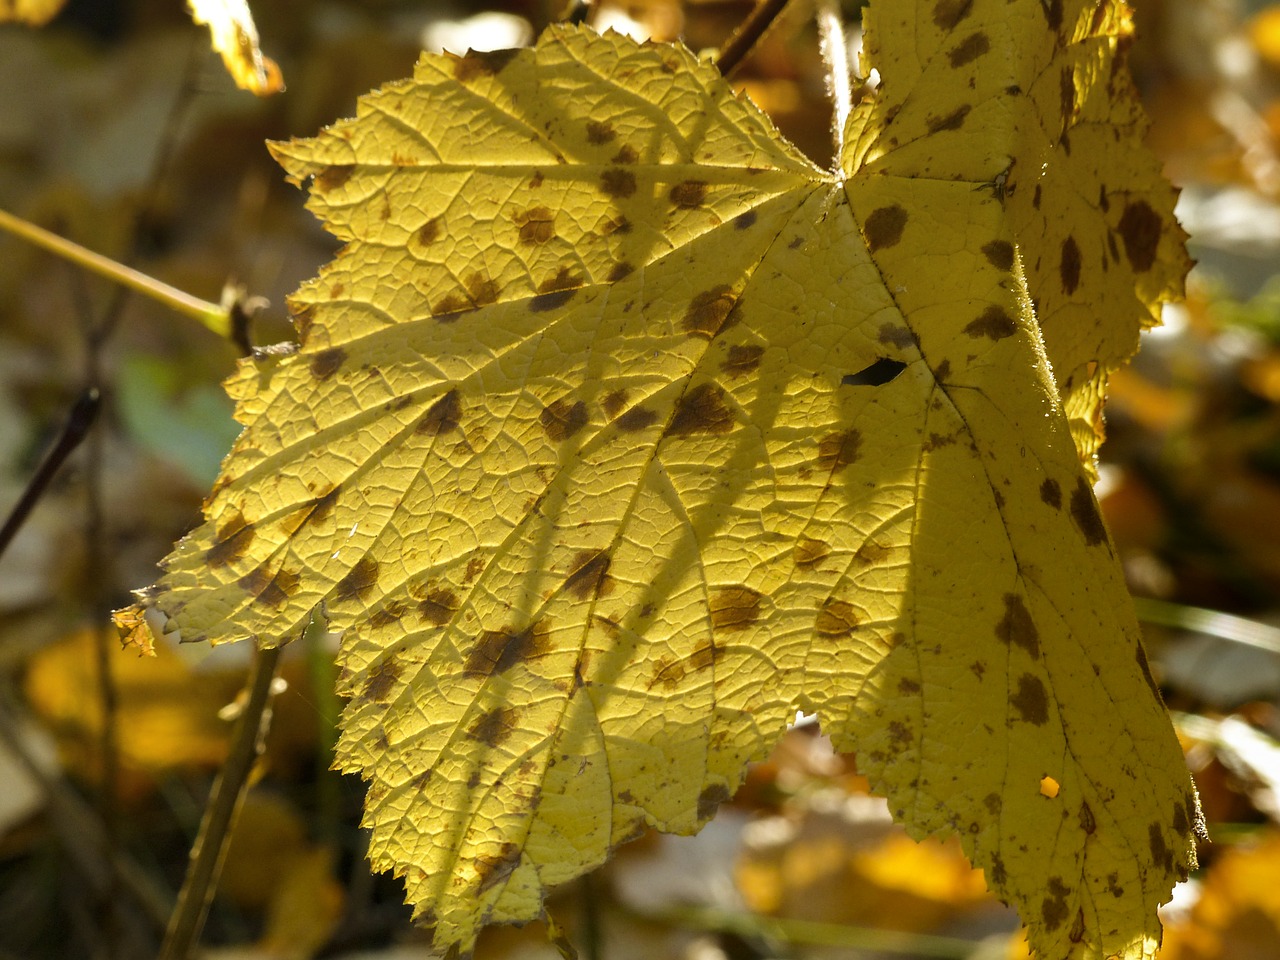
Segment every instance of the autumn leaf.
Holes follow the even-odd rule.
[[[35,26],[41,26],[53,19],[60,11],[67,0],[0,0],[0,22],[20,22]]]
[[[209,26],[212,46],[222,58],[228,72],[238,87],[260,96],[268,96],[285,90],[281,73],[276,63],[262,53],[256,28],[246,0],[187,0],[194,23]]]
[[[287,643],[320,608],[342,634],[340,692],[349,697],[336,762],[370,781],[365,817],[374,867],[395,870],[439,949],[469,952],[482,925],[539,917],[546,889],[587,871],[648,826],[688,834],[708,820],[801,709],[813,713],[915,836],[955,834],[996,893],[1017,906],[1042,957],[1153,957],[1161,934],[1155,910],[1193,863],[1199,804],[1146,662],[1124,582],[1088,480],[1102,386],[1186,265],[1167,187],[1140,146],[1141,125],[1122,61],[1129,25],[1121,7],[1024,0],[879,1],[863,14],[869,62],[882,82],[850,117],[839,172],[820,171],[778,135],[768,119],[685,49],[553,27],[532,50],[422,58],[413,77],[362,98],[357,118],[273,150],[345,249],[292,299],[302,345],[293,357],[245,362],[229,383],[244,430],[205,506],[207,523],[178,545],[162,578],[121,621],[133,643],[146,643],[150,627],[191,640]]]

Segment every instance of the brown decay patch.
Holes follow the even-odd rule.
[[[963,332],[972,338],[985,337],[997,341],[1014,335],[1016,331],[1016,323],[1002,307],[995,305],[991,305],[980,315],[963,328]]]
[[[706,182],[695,180],[688,180],[674,185],[669,192],[669,199],[680,209],[694,209],[702,206],[706,197],[708,186]]]
[[[453,432],[458,428],[463,412],[458,390],[454,388],[435,401],[428,409],[415,428],[415,434],[437,436]]]
[[[485,712],[474,722],[468,731],[470,737],[491,747],[496,747],[513,733],[517,727],[519,712],[515,707],[501,706]]]
[[[894,744],[898,751],[910,744],[913,738],[913,733],[910,726],[900,721],[892,721],[888,724],[887,728],[890,739]]]
[[[415,597],[418,601],[418,613],[421,620],[438,627],[448,624],[461,606],[456,593],[447,587],[436,587],[422,590],[420,596],[415,592]]]
[[[345,184],[351,177],[355,168],[353,164],[337,164],[328,166],[317,175],[314,182],[316,189],[323,193],[339,188]]]
[[[513,841],[505,841],[497,854],[486,854],[474,856],[478,882],[476,894],[482,894],[508,878],[515,870],[521,860],[521,850],[519,845]]]
[[[1188,808],[1182,802],[1175,802],[1173,809],[1172,824],[1175,833],[1180,836],[1188,836],[1190,829],[1190,820]]]
[[[726,786],[722,784],[713,784],[704,788],[699,795],[697,802],[697,817],[700,822],[706,820],[714,815],[719,805],[731,798]]]
[[[547,206],[537,206],[526,210],[517,211],[513,216],[513,221],[518,229],[520,242],[529,245],[543,245],[556,237],[555,215]]]
[[[215,544],[205,552],[205,560],[212,567],[220,567],[228,565],[244,556],[256,536],[256,530],[247,521],[240,511],[236,511],[229,519],[217,529],[215,536]]]
[[[933,8],[932,18],[935,25],[941,30],[950,31],[969,15],[973,0],[940,0]]]
[[[1041,913],[1045,927],[1049,932],[1056,931],[1065,921],[1068,914],[1067,898],[1072,891],[1064,883],[1061,877],[1055,876],[1049,878],[1047,885],[1048,894],[1042,902]]]
[[[545,617],[517,632],[512,628],[483,631],[464,662],[463,669],[464,675],[477,676],[491,676],[502,673],[518,663],[544,655],[549,646],[549,624]]]
[[[619,261],[614,264],[605,280],[610,283],[617,283],[633,273],[635,269],[633,265],[625,261]]]
[[[984,245],[981,249],[988,262],[993,266],[1002,271],[1010,271],[1014,258],[1014,247],[1010,242],[1002,240],[993,240]]]
[[[975,661],[968,667],[975,675],[980,682],[985,674],[986,665],[983,661]]]
[[[814,629],[818,635],[829,638],[851,637],[860,622],[860,618],[855,607],[847,601],[827,597],[818,612]]]
[[[464,279],[464,285],[473,306],[478,307],[488,305],[497,301],[500,289],[496,282],[487,276],[477,272],[471,274]]]
[[[1158,823],[1150,823],[1149,828],[1149,846],[1152,858],[1152,862],[1160,866],[1167,872],[1172,872],[1174,864],[1172,851],[1167,844],[1164,838],[1162,829]]]
[[[1078,817],[1081,828],[1087,836],[1094,833],[1096,829],[1096,822],[1092,811],[1087,802],[1082,801],[1078,812]]]
[[[712,638],[705,638],[695,647],[688,660],[691,667],[696,671],[706,670],[714,665],[717,658],[718,650]]]
[[[1093,546],[1106,542],[1106,530],[1099,512],[1091,487],[1084,478],[1080,476],[1077,480],[1077,485],[1070,498],[1070,513],[1076,525],[1084,537],[1087,544]]]
[[[1051,478],[1047,478],[1042,483],[1040,487],[1040,497],[1043,503],[1055,509],[1060,509],[1062,502],[1062,494],[1060,484],[1055,480]]]
[[[1040,644],[1038,630],[1022,598],[1018,594],[1006,593],[1004,596],[1005,614],[996,626],[995,634],[1006,646],[1017,645],[1025,650],[1033,660],[1038,660],[1040,655]]]
[[[455,58],[453,65],[453,77],[460,82],[465,83],[477,78],[497,75],[519,52],[518,48],[489,51],[470,51],[464,56]]]
[[[332,285],[329,295],[330,300],[334,300],[342,296],[345,291],[345,284],[339,282]]]
[[[819,442],[818,466],[825,471],[834,472],[852,464],[858,460],[862,438],[860,432],[854,428],[826,436]]]
[[[713,629],[727,632],[747,629],[761,618],[763,594],[742,584],[714,589],[711,593],[708,602]]]
[[[730,345],[727,357],[720,365],[721,370],[732,377],[741,376],[754,371],[758,368],[764,351],[763,345]]]
[[[612,123],[608,121],[589,120],[586,125],[586,134],[589,143],[593,145],[602,145],[613,141],[617,135],[613,128]]]
[[[685,678],[685,667],[681,660],[665,656],[659,656],[655,662],[653,672],[647,683],[647,688],[652,689],[660,684],[666,690],[676,690]]]
[[[912,346],[916,343],[915,336],[909,328],[889,323],[883,323],[879,329],[877,338],[880,343],[904,349]]]
[[[583,277],[573,274],[566,266],[558,268],[557,273],[543,281],[538,288],[538,294],[529,301],[529,311],[537,313],[551,311],[567,304],[574,296],[583,283]]]
[[[624,198],[632,196],[636,191],[637,187],[635,175],[630,171],[619,167],[607,169],[601,174],[600,186],[601,192],[610,197],[617,198]]]
[[[985,807],[992,816],[997,816],[1001,813],[1003,802],[1001,794],[993,792],[987,795],[983,801]]]
[[[529,181],[528,186],[531,189],[539,189],[542,185],[545,179],[544,174],[539,170],[535,170]]]
[[[998,888],[1003,887],[1007,880],[1007,872],[1002,859],[998,854],[993,854],[991,858],[991,869],[990,874],[993,882]]]
[[[1011,704],[1017,710],[1021,719],[1036,726],[1041,726],[1048,722],[1048,698],[1043,682],[1037,677],[1030,674],[1024,674],[1019,678],[1018,693],[1009,699]]]
[[[948,58],[952,68],[959,68],[986,54],[990,49],[989,39],[985,33],[980,31],[972,34],[958,45],[948,52]]]
[[[336,601],[365,600],[372,591],[377,582],[380,569],[379,562],[367,556],[360,559],[336,585],[334,595]]]
[[[564,590],[578,600],[586,600],[596,596],[604,596],[613,591],[614,579],[607,574],[612,560],[607,550],[585,550],[577,552],[571,564],[571,572],[564,582]]]
[[[716,335],[724,324],[737,301],[737,296],[728,285],[718,285],[693,297],[681,322],[681,327],[686,333],[711,339]]]
[[[628,433],[639,432],[651,426],[659,420],[658,414],[654,411],[638,405],[626,411],[614,421],[621,432]]]
[[[432,317],[440,323],[451,323],[456,321],[460,315],[473,309],[472,303],[455,293],[451,293],[441,298],[431,305]]]
[[[291,300],[288,305],[290,315],[301,342],[305,345],[308,333],[313,324],[316,305],[312,303],[296,306]]]
[[[1059,270],[1063,293],[1070,295],[1077,289],[1080,279],[1082,263],[1081,252],[1073,235],[1062,242]]]
[[[435,217],[425,222],[416,232],[416,236],[419,243],[424,246],[428,246],[435,242],[439,237],[441,232],[440,217]]]
[[[331,347],[319,351],[311,357],[308,366],[312,376],[321,381],[326,380],[338,371],[349,355],[343,347]]]
[[[831,554],[831,549],[826,542],[813,538],[801,537],[796,542],[793,552],[794,565],[803,569],[809,569],[817,567],[823,560]]]
[[[726,433],[732,430],[734,425],[733,413],[724,402],[725,390],[715,383],[706,382],[690,389],[677,401],[674,414],[663,435],[670,437],[683,437],[701,433]]]
[[[1144,199],[1128,203],[1118,225],[1128,261],[1135,272],[1141,273],[1150,270],[1155,261],[1163,228],[1163,220]]]
[[[913,679],[904,677],[900,679],[897,686],[898,692],[905,696],[913,696],[921,691],[922,687],[921,683]]]
[[[1063,120],[1069,123],[1075,112],[1075,94],[1076,94],[1073,71],[1069,68],[1064,67],[1060,74],[1060,109]]]
[[[908,221],[908,212],[901,206],[896,204],[891,206],[878,208],[872,211],[864,223],[864,234],[869,252],[873,253],[895,246],[901,239],[905,226]]]
[[[1085,919],[1082,907],[1077,912],[1076,918],[1069,933],[1069,940],[1074,943],[1079,943],[1083,941],[1085,933]]]
[[[301,578],[297,573],[281,569],[270,577],[264,567],[259,567],[238,580],[239,585],[254,596],[257,601],[277,610],[295,594]]]
[[[385,604],[371,614],[369,621],[370,626],[376,629],[385,627],[397,622],[401,619],[406,611],[405,605],[397,600]]]
[[[611,421],[617,418],[626,406],[628,398],[628,392],[624,389],[619,389],[611,392],[605,396],[601,402],[602,409],[607,419]]]
[[[374,665],[369,672],[361,693],[363,699],[379,703],[385,702],[387,697],[402,674],[403,668],[401,664],[389,657],[381,660]]]
[[[629,165],[637,163],[639,156],[638,152],[630,145],[624,144],[619,150],[617,154],[611,159],[611,162],[619,164]]]
[[[972,109],[970,105],[963,105],[945,116],[937,117],[931,117],[927,119],[927,127],[930,133],[957,130],[961,129],[968,115]]]
[[[581,431],[590,420],[587,405],[582,399],[571,403],[566,399],[558,399],[543,408],[539,416],[539,422],[548,438],[554,442],[563,442]]]
[[[469,584],[482,572],[486,565],[486,561],[482,555],[477,551],[468,561],[463,580],[464,584]]]
[[[758,215],[755,210],[747,210],[733,219],[732,223],[735,229],[740,230],[745,230],[757,223]]]

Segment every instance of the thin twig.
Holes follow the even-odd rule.
[[[844,144],[844,132],[852,106],[849,59],[839,0],[816,0],[816,19],[819,35],[821,53],[826,67],[828,86],[833,108],[833,127],[832,132],[835,158],[838,167]]]
[[[737,68],[748,53],[761,38],[776,19],[786,5],[787,0],[762,0],[722,46],[714,63],[723,77],[727,77]]]
[[[262,749],[269,720],[268,706],[281,651],[280,647],[255,650],[247,686],[247,699],[237,723],[229,754],[216,780],[193,848],[187,873],[158,960],[188,960],[203,928],[226,854],[231,831],[252,768]]]
[[[101,397],[97,389],[92,387],[82,392],[75,402],[60,434],[39,465],[0,529],[0,556],[3,554],[66,459],[84,440],[92,426],[99,410]]]

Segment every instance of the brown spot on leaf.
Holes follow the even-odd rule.
[[[726,786],[722,784],[712,784],[702,790],[697,801],[697,817],[699,821],[707,820],[714,815],[719,805],[729,799],[730,795]]]
[[[529,301],[529,309],[533,312],[547,312],[563,306],[571,300],[583,283],[583,277],[574,274],[566,267],[560,267],[556,274],[543,281],[538,288],[539,294]]]
[[[820,636],[828,638],[839,638],[852,636],[861,620],[855,607],[847,601],[830,598],[826,598],[819,609],[815,624],[815,630]]]
[[[980,315],[963,328],[963,332],[972,338],[984,337],[997,341],[1014,335],[1016,331],[1016,323],[1002,307],[995,305],[991,305]]]
[[[758,215],[755,210],[748,210],[735,217],[732,222],[736,230],[745,230],[757,223]]]
[[[254,527],[248,523],[242,514],[238,510],[216,532],[214,545],[205,552],[205,560],[213,568],[229,565],[244,556],[256,535]]]
[[[529,245],[543,245],[556,237],[555,215],[547,206],[537,206],[527,210],[517,211],[512,218],[519,231],[519,238],[522,243]]]
[[[315,177],[315,187],[322,193],[339,188],[349,180],[355,169],[353,164],[337,164],[328,166]]]
[[[945,116],[928,118],[927,126],[930,133],[935,133],[961,129],[965,120],[972,109],[970,105],[963,105]]]
[[[993,792],[987,795],[983,801],[984,806],[992,816],[997,816],[1001,813],[1003,802],[1001,794]]]
[[[369,621],[370,626],[374,628],[383,628],[399,621],[405,613],[405,607],[403,603],[396,601],[387,603],[371,614]]]
[[[497,853],[476,855],[474,859],[478,881],[477,895],[482,894],[508,878],[515,870],[521,860],[521,847],[513,841],[505,841]]]
[[[993,884],[998,888],[1003,887],[1007,880],[1007,872],[1002,859],[998,854],[991,855],[991,867],[990,874]]]
[[[1118,225],[1127,258],[1133,270],[1140,273],[1150,270],[1155,261],[1164,224],[1158,213],[1144,200],[1137,200],[1127,205]]]
[[[933,10],[932,18],[935,25],[941,30],[949,31],[969,15],[973,0],[938,0]]]
[[[1190,827],[1190,821],[1189,812],[1186,806],[1180,802],[1175,802],[1173,809],[1172,825],[1175,832],[1179,837],[1184,837],[1189,835]]]
[[[393,659],[388,657],[379,661],[370,669],[361,693],[363,699],[379,703],[385,702],[387,697],[402,674],[402,665]]]
[[[631,171],[620,168],[611,168],[605,170],[601,175],[601,191],[607,196],[617,198],[624,198],[632,196],[636,192],[637,186],[635,176]]]
[[[1012,244],[1003,240],[993,240],[984,245],[981,249],[989,263],[1001,271],[1010,271],[1014,258],[1014,248]]]
[[[647,683],[647,687],[651,689],[659,684],[666,690],[676,690],[685,678],[685,668],[682,661],[665,656],[659,656],[655,662],[653,672]]]
[[[501,290],[495,281],[488,277],[479,273],[473,273],[464,279],[464,285],[473,305],[477,307],[495,303]]]
[[[1047,886],[1048,894],[1042,902],[1041,914],[1046,929],[1051,932],[1059,928],[1066,920],[1068,913],[1068,907],[1066,899],[1071,891],[1063,882],[1061,877],[1054,876],[1049,878]]]
[[[613,578],[607,574],[612,560],[607,550],[586,550],[577,552],[571,564],[571,571],[564,584],[565,591],[579,600],[586,600],[596,596],[606,595],[612,591],[614,583]]]
[[[1076,918],[1069,933],[1069,940],[1074,943],[1079,943],[1083,941],[1085,933],[1085,919],[1082,907],[1077,912]]]
[[[1023,720],[1037,726],[1044,725],[1048,719],[1048,697],[1043,683],[1039,678],[1029,674],[1024,674],[1019,678],[1018,691],[1009,701],[1017,710]]]
[[[1096,828],[1096,822],[1092,811],[1087,802],[1082,801],[1079,809],[1078,816],[1081,829],[1088,835],[1094,834]]]
[[[879,250],[893,247],[900,241],[905,227],[908,221],[908,213],[901,205],[895,205],[874,209],[864,222],[864,234],[869,252],[874,253]]]
[[[433,436],[450,433],[458,428],[463,413],[458,390],[454,388],[436,400],[428,409],[415,428],[415,433]]]
[[[1062,502],[1062,494],[1060,484],[1055,480],[1051,478],[1047,478],[1042,483],[1040,487],[1040,497],[1043,503],[1055,509],[1060,509]]]
[[[572,403],[565,399],[559,399],[544,407],[539,416],[539,421],[548,438],[555,442],[563,442],[576,434],[586,426],[589,421],[589,415],[587,405],[583,400],[578,400]]]
[[[438,587],[428,590],[419,597],[418,612],[421,619],[437,627],[447,625],[460,607],[459,600],[455,592],[448,588]]]
[[[721,328],[737,301],[737,296],[728,285],[718,285],[693,297],[681,322],[682,330],[693,335],[712,339]]]
[[[1102,544],[1106,541],[1106,530],[1099,512],[1091,487],[1084,478],[1080,477],[1077,481],[1077,485],[1070,498],[1070,513],[1076,525],[1090,546]]]
[[[883,323],[879,329],[877,338],[880,343],[894,346],[903,349],[913,346],[916,342],[915,337],[909,328],[889,323]]]
[[[602,145],[613,141],[617,135],[613,128],[612,123],[608,121],[588,120],[586,127],[586,131],[588,142],[593,145]]]
[[[1073,235],[1062,242],[1059,270],[1063,292],[1069,296],[1078,288],[1082,264],[1081,252]]]
[[[948,58],[952,68],[958,68],[967,64],[989,52],[990,46],[989,40],[986,34],[982,32],[976,32],[968,37],[948,53]]]
[[[744,585],[716,588],[711,592],[708,605],[714,630],[733,631],[746,629],[759,620],[762,614],[762,594]]]
[[[496,75],[519,53],[519,49],[502,49],[490,51],[468,51],[465,56],[454,59],[453,70],[454,77],[460,82],[466,83],[476,78]]]
[[[854,429],[844,431],[828,435],[819,442],[818,466],[829,473],[839,470],[856,462],[859,456],[862,438],[860,432]]]
[[[721,370],[733,377],[741,376],[754,371],[758,368],[764,350],[763,346],[743,344],[744,345],[730,345],[727,357],[721,364]]]
[[[674,185],[669,192],[669,198],[680,209],[693,209],[702,206],[705,200],[708,186],[706,182],[695,180],[688,180]]]
[[[614,264],[609,273],[606,279],[608,283],[617,283],[633,273],[635,269],[633,265],[625,261],[619,261]]]
[[[442,323],[451,323],[457,320],[461,314],[474,309],[470,301],[455,293],[451,293],[440,299],[431,307],[433,318]]]
[[[639,153],[630,145],[624,144],[617,153],[610,162],[627,165],[634,164],[639,160]]]
[[[474,722],[468,731],[470,737],[491,747],[496,747],[515,731],[519,714],[515,708],[502,706],[486,711]]]
[[[628,398],[628,392],[624,389],[609,392],[600,403],[607,419],[611,421],[618,417],[626,405]]]
[[[346,360],[348,355],[345,349],[341,347],[331,347],[319,351],[310,358],[309,369],[313,377],[321,381],[326,380],[338,371]]]
[[[434,217],[422,225],[416,233],[417,241],[424,246],[428,246],[436,241],[439,237],[441,232],[440,225],[440,217]]]
[[[677,402],[674,414],[665,431],[665,437],[682,437],[702,433],[726,433],[732,430],[734,425],[733,413],[724,402],[725,390],[715,383],[705,382],[688,390]]]
[[[922,687],[919,681],[910,678],[904,677],[899,680],[897,687],[898,692],[906,696],[913,696],[919,693]]]
[[[1172,852],[1165,840],[1162,829],[1158,823],[1150,823],[1149,828],[1149,845],[1152,862],[1160,866],[1167,872],[1172,872],[1173,866],[1173,857]]]
[[[803,569],[816,568],[832,551],[826,542],[814,538],[800,537],[796,542],[793,552],[794,565]]]
[[[996,636],[1007,646],[1016,645],[1025,650],[1033,660],[1040,659],[1040,644],[1038,630],[1020,595],[1007,592],[1004,596],[1005,614],[995,628]]]
[[[492,676],[504,672],[517,664],[544,654],[549,646],[549,626],[544,618],[517,632],[509,628],[495,631],[487,630],[482,632],[475,646],[464,661],[463,672],[468,675]]]
[[[367,556],[360,559],[336,585],[334,595],[336,601],[365,600],[372,591],[377,582],[380,568],[379,562]]]
[[[712,638],[705,638],[697,645],[689,657],[689,664],[696,672],[708,669],[714,665],[717,658],[718,650]]]
[[[620,431],[628,433],[639,432],[651,426],[659,420],[659,415],[654,411],[638,405],[628,410],[616,419],[615,423]]]
[[[246,591],[254,595],[257,602],[264,604],[274,609],[278,609],[286,603],[288,599],[294,595],[300,582],[300,577],[297,573],[281,569],[268,578],[267,571],[260,567],[241,578],[238,582]]]

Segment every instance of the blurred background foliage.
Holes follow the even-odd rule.
[[[232,369],[237,350],[200,327],[0,234],[0,513],[14,503],[79,392],[90,382],[104,387],[105,414],[0,563],[0,959],[153,956],[245,681],[246,650],[163,649],[155,662],[119,652],[104,613],[154,578],[154,564],[197,519],[201,499],[237,429],[218,383]],[[1166,960],[1280,957],[1280,222],[1280,7],[1255,0],[1140,0],[1132,64],[1152,120],[1150,142],[1183,192],[1179,209],[1197,259],[1185,303],[1170,307],[1133,365],[1114,378],[1100,495],[1147,629],[1148,643],[1200,788],[1214,842],[1202,851],[1203,868],[1166,909]],[[509,0],[492,6],[419,0],[259,0],[255,12],[264,50],[280,64],[288,90],[265,100],[237,91],[178,0],[71,0],[48,27],[0,26],[0,207],[213,302],[230,283],[267,302],[252,331],[258,345],[290,339],[283,299],[336,249],[267,155],[262,141],[306,134],[353,111],[358,94],[409,73],[420,49],[521,45],[561,12],[559,0]],[[611,865],[560,892],[550,908],[588,958],[1025,957],[1015,916],[992,900],[954,845],[910,842],[857,775],[854,758],[834,755],[815,724],[800,724],[698,838],[646,837],[626,847]],[[362,785],[328,771],[335,714],[330,637],[316,636],[289,649],[267,749],[240,817],[205,940],[214,958],[429,957],[426,941],[410,927],[397,881],[368,874],[358,822]],[[830,162],[829,115],[809,3],[795,0],[735,79],[817,163]],[[588,14],[594,25],[715,48],[751,8],[747,0],[601,0]],[[542,928],[487,933],[480,958],[554,958]],[[844,4],[855,42],[859,3]]]

